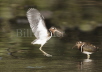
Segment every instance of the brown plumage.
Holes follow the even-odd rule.
[[[82,53],[87,54],[87,58],[89,59],[90,58],[90,54],[91,54],[97,51],[98,49],[98,47],[97,47],[92,44],[85,42],[80,41],[76,42],[76,45],[74,46],[78,46],[77,47]]]

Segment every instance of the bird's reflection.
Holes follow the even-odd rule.
[[[78,68],[79,70],[83,70],[87,71],[88,70],[92,70],[92,69],[94,65],[93,66],[94,63],[92,59],[85,59],[81,61],[78,63]]]
[[[12,53],[15,53],[18,51],[10,51],[11,48],[7,48],[6,50],[8,51],[8,55],[9,55],[15,58],[19,58]]]
[[[92,62],[94,60],[90,59],[84,59],[83,62]]]

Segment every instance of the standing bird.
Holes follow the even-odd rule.
[[[42,50],[43,45],[52,37],[52,34],[56,33],[54,32],[59,32],[57,33],[62,34],[62,32],[61,32],[54,27],[52,27],[48,30],[47,30],[44,20],[44,18],[37,9],[31,8],[27,11],[27,17],[30,24],[31,29],[34,34],[36,38],[33,42],[30,43],[33,44],[39,44],[42,46],[39,48],[40,50],[45,56],[49,57],[53,56],[49,54]]]
[[[91,58],[90,57],[90,53],[91,54],[98,50],[98,47],[95,46],[91,44],[85,42],[79,41],[78,41],[75,46],[77,46],[77,47],[82,53],[87,54],[87,59]]]

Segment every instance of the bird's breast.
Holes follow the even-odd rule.
[[[92,54],[94,52],[90,52],[84,51],[81,53],[88,54]]]

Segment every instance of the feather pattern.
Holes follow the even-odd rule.
[[[47,37],[49,33],[48,32],[48,31],[45,25],[44,18],[40,13],[39,11],[33,8],[32,8],[28,10],[27,13],[27,17],[30,24],[30,26],[32,30],[32,31],[37,39],[42,39]]]

